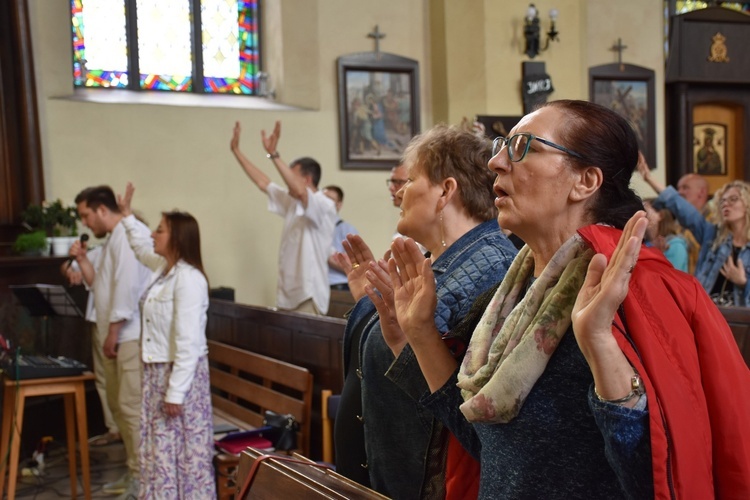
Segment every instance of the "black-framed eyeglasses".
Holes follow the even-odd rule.
[[[401,187],[407,182],[406,180],[396,179],[392,179],[388,178],[390,179],[386,179],[386,184],[388,187],[393,186],[400,188]]]
[[[530,133],[517,133],[507,138],[503,137],[494,138],[492,150],[492,157],[499,153],[506,145],[508,148],[508,153],[509,157],[512,162],[518,162],[524,159],[529,150],[530,145],[532,140],[536,140],[548,146],[552,147],[572,156],[576,157],[580,159],[585,159],[582,155],[545,139],[538,137]]]

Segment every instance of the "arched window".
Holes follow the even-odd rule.
[[[253,95],[257,94],[260,65],[258,0],[71,0],[74,86],[81,87],[138,90],[153,90],[200,93],[227,93]]]

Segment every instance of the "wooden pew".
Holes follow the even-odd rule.
[[[328,316],[336,318],[343,318],[346,313],[356,304],[350,291],[346,290],[331,290],[330,300],[327,315]]]
[[[343,384],[342,349],[343,333],[347,321],[343,319],[279,311],[271,308],[252,306],[211,298],[208,315],[207,338],[306,368],[313,374],[313,400],[311,426],[310,458],[317,460],[322,459],[321,422],[320,403],[322,389],[329,389],[340,394]]]
[[[719,307],[719,309],[728,323],[731,329],[740,351],[748,367],[750,367],[750,308],[742,307]]]
[[[277,413],[294,415],[300,426],[298,437],[299,452],[307,457],[309,451],[313,377],[307,369],[215,341],[208,340],[212,402],[215,415],[224,420],[238,424],[244,429],[263,426],[264,410],[271,410]],[[234,491],[234,476],[240,457],[223,453],[216,456],[214,462],[217,472],[217,492],[220,499],[231,499]]]

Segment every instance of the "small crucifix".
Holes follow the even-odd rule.
[[[618,61],[620,72],[624,71],[624,65],[622,62],[622,52],[628,47],[622,44],[621,38],[618,38],[617,44],[614,44],[609,50],[613,51],[618,53]]]
[[[379,27],[377,24],[374,29],[374,32],[368,33],[367,37],[375,39],[375,48],[376,58],[380,60],[380,39],[385,38],[385,34],[379,32]]]

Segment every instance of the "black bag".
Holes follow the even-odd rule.
[[[264,416],[264,426],[268,426],[272,428],[268,433],[268,437],[274,445],[275,450],[287,451],[297,449],[297,433],[299,430],[299,425],[294,416],[290,414],[282,415],[266,409]]]

